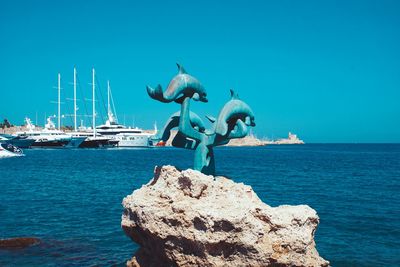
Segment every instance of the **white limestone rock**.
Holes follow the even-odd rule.
[[[328,266],[329,262],[320,257],[315,247],[314,234],[320,219],[314,210],[305,205],[271,207],[261,201],[250,186],[235,182],[227,178],[208,176],[190,169],[181,172],[172,166],[155,167],[154,179],[123,199],[124,212],[122,216],[122,227],[127,235],[141,247],[127,266]]]

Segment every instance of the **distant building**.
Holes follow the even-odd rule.
[[[273,141],[269,141],[268,144],[279,144],[277,145],[284,144],[304,144],[304,141],[298,138],[296,134],[293,134],[290,132],[289,131],[288,138],[284,138]]]

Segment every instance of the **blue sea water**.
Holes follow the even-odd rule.
[[[191,167],[193,157],[191,151],[165,148],[166,149],[26,150],[26,157],[0,159],[0,238],[27,236],[39,237],[43,243],[26,249],[9,251],[0,250],[0,266],[100,266],[123,265],[134,253],[137,247],[121,230],[122,199],[151,178],[154,165],[174,164],[182,169]],[[244,148],[216,148],[216,163],[218,172],[238,182],[243,182],[251,186],[262,200],[272,206],[284,204],[308,204],[317,211],[320,217],[320,224],[316,233],[316,243],[319,253],[334,266],[400,266],[400,144],[312,144],[299,146],[275,146]]]

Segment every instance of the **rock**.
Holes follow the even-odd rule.
[[[265,146],[271,143],[267,141],[260,139],[253,135],[249,135],[242,138],[240,138],[230,139],[228,144],[224,145],[226,146],[233,147],[242,147],[261,146]],[[172,130],[171,133],[170,138],[166,141],[165,146],[172,146],[172,141],[178,132],[176,130]]]
[[[320,257],[315,247],[314,236],[319,220],[315,211],[306,205],[271,207],[261,201],[251,187],[223,177],[208,176],[193,170],[180,171],[171,166],[156,167],[154,177],[150,182],[123,199],[124,212],[122,216],[122,228],[131,239],[140,245],[140,248],[132,259],[126,265],[131,266],[328,266],[329,262]]]
[[[263,146],[267,145],[268,142],[264,140],[259,139],[253,135],[249,135],[242,138],[232,139],[229,142],[226,146],[237,147],[237,146],[241,147],[243,146],[247,147],[252,146]]]
[[[38,238],[32,237],[17,237],[19,238],[0,239],[0,249],[5,249],[9,250],[14,249],[21,249],[35,245],[40,243],[40,241]]]

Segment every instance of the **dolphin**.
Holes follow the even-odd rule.
[[[231,94],[231,100],[226,103],[219,114],[215,124],[215,133],[219,135],[224,136],[233,131],[232,136],[240,136],[247,133],[247,126],[255,126],[255,119],[254,114],[250,107],[246,103],[239,99],[239,95],[232,90],[230,90]]]
[[[190,75],[186,73],[183,67],[177,63],[178,68],[179,72],[171,81],[168,86],[164,93],[160,84],[155,89],[147,85],[147,91],[150,97],[157,100],[162,102],[167,103],[174,101],[181,104],[184,98],[189,97],[194,100],[204,102],[208,102],[207,98],[207,94],[205,89],[197,79]]]
[[[173,114],[170,117],[166,123],[161,133],[162,133],[160,139],[164,142],[165,142],[170,138],[171,130],[179,126],[180,115],[180,111],[178,111]],[[194,112],[190,112],[190,122],[192,127],[200,132],[204,132],[205,130],[205,126],[203,122],[199,116],[195,113]]]

